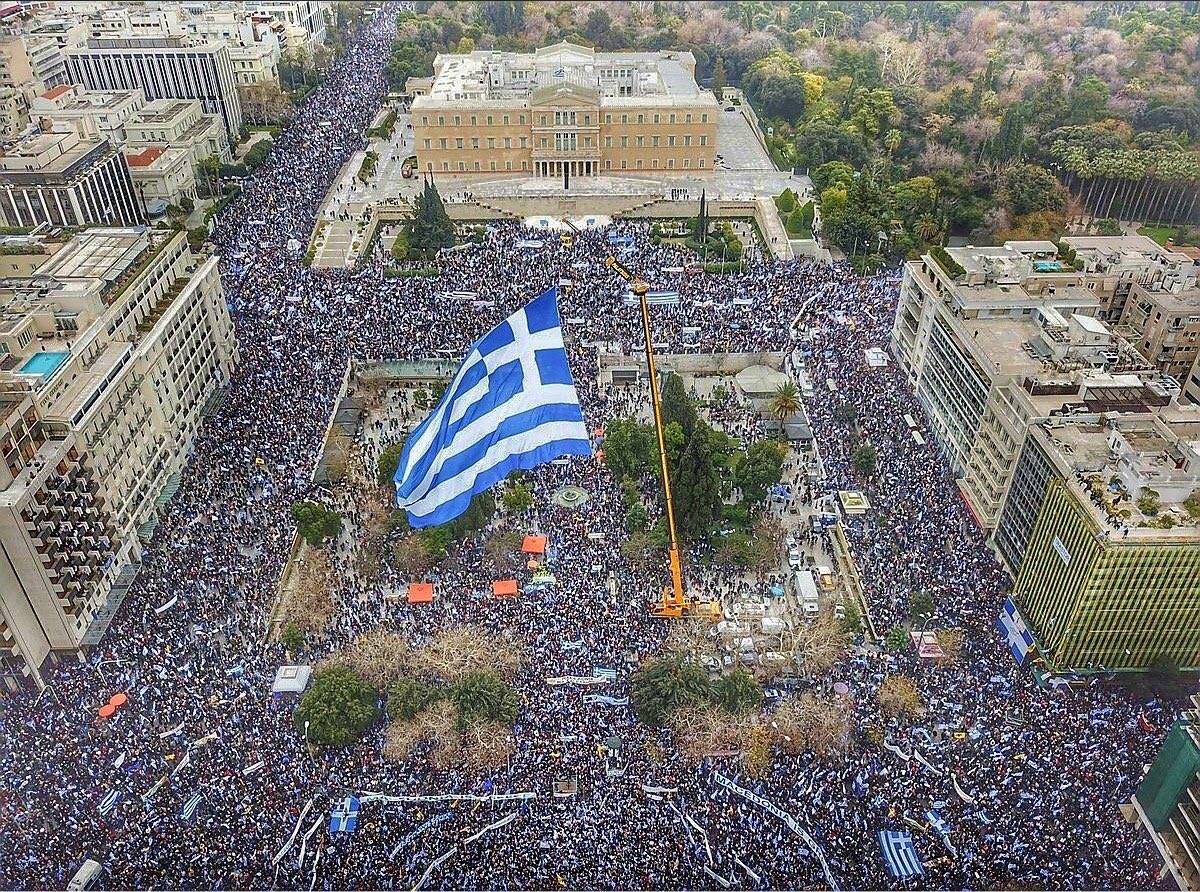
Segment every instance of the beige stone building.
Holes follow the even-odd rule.
[[[1179,381],[1184,381],[1200,353],[1200,290],[1192,279],[1190,286],[1180,281],[1168,289],[1152,289],[1142,285],[1134,285],[1123,311],[1118,331],[1129,339],[1150,362]]]
[[[574,176],[671,175],[713,170],[719,107],[713,95],[695,84],[695,58],[688,52],[605,53],[563,42],[528,55],[485,51],[436,57],[433,79],[416,79],[409,85],[418,170],[428,173],[487,177],[512,176],[562,177],[566,171]]]
[[[178,486],[180,472],[204,416],[228,381],[237,352],[215,257],[200,261],[190,253],[184,233],[137,228],[87,230],[53,253],[31,276],[0,283],[0,559],[0,686],[38,683],[44,661],[76,653],[98,641],[140,568],[142,546],[155,529],[158,510]]]

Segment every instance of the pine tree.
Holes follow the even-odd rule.
[[[686,440],[690,440],[696,428],[698,416],[695,407],[686,392],[684,384],[679,375],[672,372],[665,376],[661,385],[660,399],[662,414],[663,428],[676,421],[680,426]]]
[[[436,186],[431,179],[426,179],[422,192],[415,200],[413,214],[407,224],[405,231],[405,239],[410,251],[427,258],[432,258],[442,248],[452,246],[455,242],[455,228],[447,213]]]
[[[710,536],[721,516],[722,506],[720,481],[714,461],[707,428],[701,424],[695,429],[679,462],[674,491],[677,523],[682,537],[694,541],[705,540]]]
[[[712,91],[718,103],[724,102],[724,90],[726,86],[726,73],[722,56],[718,56],[715,62],[712,80]]]

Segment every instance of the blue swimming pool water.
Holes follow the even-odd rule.
[[[1060,261],[1035,261],[1033,265],[1036,272],[1052,272],[1061,271],[1065,268]]]
[[[19,372],[23,374],[36,374],[48,379],[67,359],[71,354],[67,351],[44,351],[33,355],[20,367]]]

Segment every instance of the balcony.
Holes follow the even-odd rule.
[[[576,148],[560,150],[552,148],[532,148],[532,158],[536,160],[577,160],[600,161],[600,148],[580,146]]]

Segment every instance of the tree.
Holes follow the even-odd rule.
[[[647,425],[642,424],[631,418],[612,420],[606,427],[603,446],[604,462],[616,479],[638,478],[655,463],[657,447],[652,429]]]
[[[631,700],[635,713],[641,721],[654,727],[661,727],[677,709],[701,705],[709,699],[710,685],[707,673],[701,666],[680,654],[669,654],[645,664],[634,676],[631,685]]]
[[[889,631],[885,639],[885,646],[888,651],[895,653],[900,653],[908,650],[912,644],[912,640],[907,630],[902,626],[898,625],[892,627]]]
[[[394,479],[405,444],[405,440],[403,440],[388,445],[381,452],[377,464],[377,482],[380,487],[390,487],[394,485]]]
[[[771,488],[781,482],[785,455],[785,448],[779,443],[768,440],[761,440],[752,444],[741,457],[736,466],[734,477],[735,484],[741,489],[743,500],[752,506],[756,506],[765,500]]]
[[[314,672],[311,684],[303,696],[294,716],[296,726],[310,743],[322,746],[344,746],[359,738],[365,730],[372,725],[378,714],[376,693],[355,673],[346,667],[335,666]]]
[[[888,675],[881,683],[876,695],[876,700],[880,710],[886,716],[899,719],[914,719],[923,714],[925,710],[920,693],[913,679],[903,675]]]
[[[487,672],[471,672],[449,690],[449,698],[458,710],[458,723],[460,731],[473,722],[481,721],[502,723],[510,728],[515,721],[519,710],[519,698],[516,691],[494,674]]]
[[[853,450],[851,457],[851,464],[856,474],[862,478],[870,478],[874,473],[877,462],[877,451],[874,446],[869,443],[862,443]]]
[[[963,630],[958,628],[938,629],[936,633],[936,641],[941,651],[941,655],[938,660],[940,665],[947,666],[954,666],[960,662],[965,646],[965,634]]]
[[[712,78],[712,91],[718,103],[724,102],[724,92],[726,85],[726,74],[724,60],[722,56],[718,55],[715,60]]]
[[[515,482],[508,485],[501,499],[504,509],[511,514],[520,514],[532,507],[534,501],[532,491],[525,483]]]
[[[426,179],[422,192],[415,198],[412,216],[406,221],[403,233],[410,252],[425,259],[433,258],[439,250],[455,245],[456,235],[454,225],[447,214],[439,193],[431,178]]]
[[[311,546],[319,546],[327,540],[334,538],[341,532],[342,520],[336,512],[319,503],[306,501],[294,503],[291,508],[292,517],[296,524],[299,533]]]
[[[853,604],[845,604],[844,611],[839,623],[840,627],[847,635],[854,636],[860,635],[864,630],[864,624],[862,615],[857,606]]]
[[[612,23],[611,15],[602,8],[598,7],[592,9],[589,14],[584,29],[584,34],[596,47],[606,47],[611,39]]]
[[[434,557],[429,545],[419,532],[413,532],[403,537],[393,545],[393,558],[396,565],[407,577],[417,579],[422,578],[429,572],[434,562]]]
[[[1033,164],[1021,164],[1012,166],[1005,175],[1002,188],[1003,199],[1006,207],[1016,217],[1045,211],[1060,212],[1067,202],[1065,191],[1054,175],[1044,168]]]
[[[679,424],[686,439],[690,440],[696,428],[698,418],[696,408],[687,393],[681,377],[672,372],[664,376],[660,391],[663,426],[675,422]]]
[[[796,697],[787,699],[770,717],[772,727],[783,751],[790,754],[798,754],[808,751],[822,757],[847,750],[850,744],[852,723],[852,715],[844,700],[829,700],[819,697],[814,691],[808,690]]]
[[[264,138],[257,141],[246,153],[242,161],[248,169],[252,171],[261,166],[273,148],[273,141],[269,138]]]
[[[926,591],[919,591],[912,594],[909,601],[909,613],[912,618],[925,617],[931,617],[935,611],[934,599],[930,593]]]
[[[851,165],[842,161],[830,161],[822,164],[812,171],[811,176],[814,187],[818,193],[822,192],[831,187],[837,185],[847,188],[853,183],[855,171]]]
[[[649,516],[647,511],[640,499],[627,506],[624,522],[625,528],[627,533],[637,533],[645,530],[649,524]]]
[[[800,675],[811,678],[828,672],[845,653],[847,645],[846,634],[831,616],[823,612],[812,621],[802,624],[792,635],[784,649],[789,652]]]
[[[285,626],[280,636],[280,641],[290,655],[296,655],[305,644],[305,635],[294,623],[290,623]]]
[[[673,482],[677,524],[680,535],[692,541],[700,541],[708,538],[722,514],[721,484],[714,462],[710,445],[707,426],[698,426],[689,440],[683,454],[680,458]]]
[[[801,404],[795,383],[789,379],[776,388],[769,403],[770,411],[782,422],[799,412],[801,408]]]
[[[762,688],[755,678],[743,668],[739,667],[717,679],[712,685],[710,696],[713,702],[731,715],[743,714],[757,710],[761,704],[764,696]]]
[[[408,648],[404,639],[398,634],[381,626],[358,636],[348,644],[321,662],[316,669],[321,670],[335,666],[347,668],[375,691],[386,691],[400,677],[406,663]]]
[[[286,625],[293,625],[304,633],[319,633],[324,630],[333,613],[333,600],[331,587],[332,573],[327,553],[313,549],[308,549],[293,574],[291,586],[286,591],[283,607],[283,617]]]

